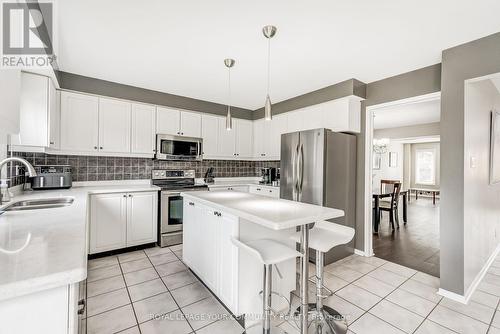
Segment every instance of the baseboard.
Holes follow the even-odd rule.
[[[367,253],[363,251],[358,249],[354,249],[354,254],[361,256],[362,256],[368,257],[373,256],[373,252],[372,254],[367,254]]]
[[[437,293],[442,296],[461,303],[466,304],[468,303],[471,297],[486,274],[491,265],[497,256],[500,252],[500,244],[498,244],[496,248],[492,254],[491,254],[486,263],[481,270],[476,276],[464,295],[457,294],[440,288]]]
[[[454,293],[447,290],[443,289],[440,288],[437,293],[439,295],[445,297],[449,299],[463,304],[467,304],[467,299],[463,296],[459,294]]]

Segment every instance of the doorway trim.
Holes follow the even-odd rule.
[[[437,92],[428,94],[402,99],[379,104],[366,107],[366,112],[365,159],[365,211],[364,234],[364,256],[374,256],[373,246],[372,207],[373,177],[372,164],[373,154],[374,116],[374,112],[378,109],[390,106],[404,105],[435,100],[440,98],[442,92]]]

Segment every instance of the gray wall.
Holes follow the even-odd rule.
[[[60,71],[56,71],[60,87],[65,89],[106,96],[125,99],[164,106],[214,114],[219,115],[225,115],[227,111],[227,106],[222,104],[214,103],[182,96],[165,93],[112,82]],[[247,109],[233,107],[231,109],[233,117],[247,119],[252,119],[252,111]]]
[[[500,230],[500,208],[499,204],[500,194],[500,184],[489,185],[490,125],[491,109],[500,110],[500,94],[489,79],[480,82],[468,84],[465,91],[465,134],[465,160],[472,156],[477,160],[476,167],[471,168],[466,161],[464,171],[464,233],[465,237],[464,242],[464,287],[466,291],[488,260],[490,256],[498,245],[499,241],[498,234]]]
[[[441,104],[441,200],[440,214],[441,256],[441,288],[462,295],[466,292],[468,286],[464,280],[464,207],[477,204],[464,203],[464,169],[467,158],[465,154],[465,139],[464,80],[483,76],[494,73],[500,72],[500,32],[484,38],[443,51],[442,57]],[[489,131],[484,126],[473,131]],[[488,205],[482,208],[488,210],[498,210]],[[468,140],[478,133],[467,133]],[[491,238],[484,234],[483,238]]]
[[[356,202],[356,248],[360,250],[365,250],[364,244],[365,220],[365,153],[367,148],[365,147],[366,127],[366,107],[407,98],[438,92],[440,91],[441,83],[441,63],[423,68],[378,81],[370,83],[366,86],[366,100],[361,103],[361,133],[357,135],[358,140],[357,145],[357,169]]]
[[[374,130],[374,138],[386,138],[395,139],[412,138],[421,137],[440,136],[440,122],[435,123],[431,123],[400,127],[381,129]]]

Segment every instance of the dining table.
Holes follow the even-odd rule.
[[[391,198],[393,195],[393,190],[388,190],[386,191],[378,189],[379,190],[374,190],[372,195],[374,204],[373,207],[373,233],[378,235],[378,228],[380,224],[380,200],[384,198]],[[403,219],[404,223],[407,223],[407,215],[408,199],[409,191],[407,189],[399,191],[402,198],[403,212]]]

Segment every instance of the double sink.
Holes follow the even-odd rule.
[[[0,214],[10,211],[21,211],[30,210],[49,209],[65,207],[72,205],[74,201],[74,197],[59,197],[57,198],[37,199],[23,200],[11,203],[6,206],[0,210]]]

